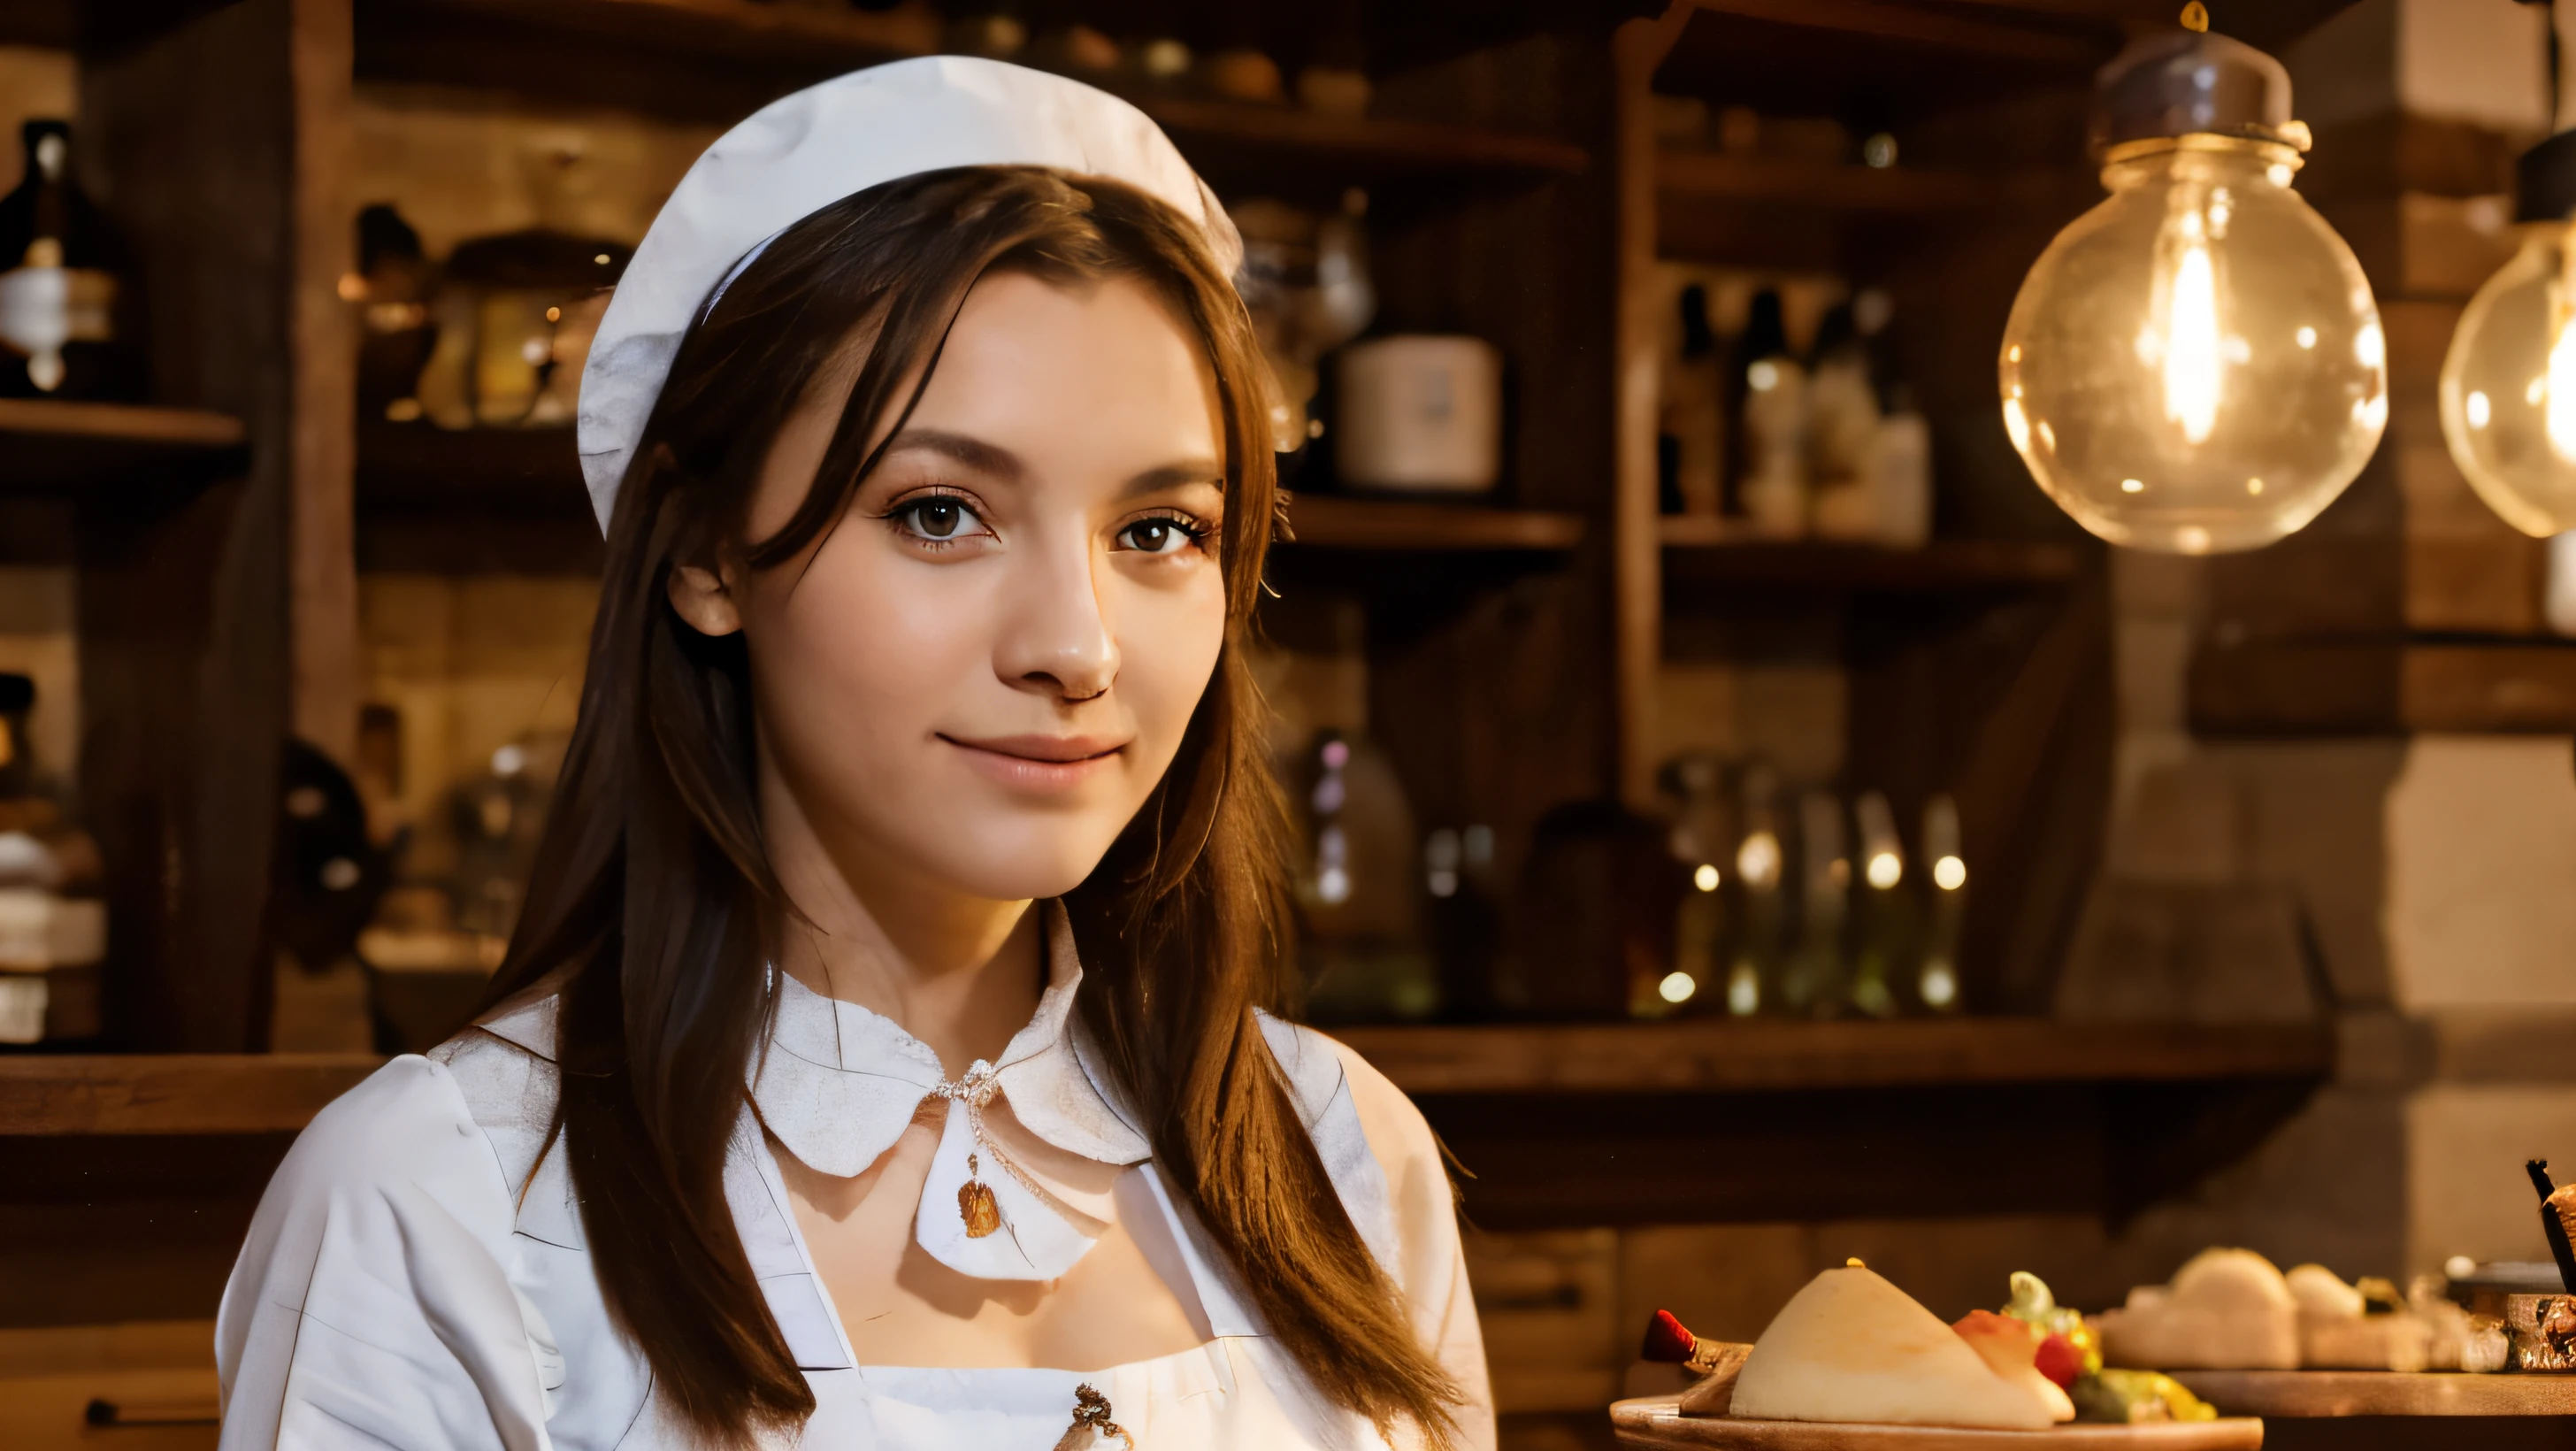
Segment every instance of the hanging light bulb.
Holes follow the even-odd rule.
[[[2066,227],[2031,268],[2008,318],[1998,369],[2006,431],[2041,487],[2089,531],[2120,545],[2191,554],[2260,548],[2307,524],[2352,482],[2376,446],[2386,421],[2385,341],[2370,288],[2349,248],[2289,185],[2311,140],[2306,125],[2291,119],[2288,73],[2270,55],[2196,28],[2132,42],[2098,77],[2093,137],[2109,198]]]
[[[2576,529],[2576,131],[2554,136],[2525,153],[2519,165],[2517,222],[2522,235],[2516,255],[2481,287],[2461,315],[2439,375],[2441,429],[2454,460],[2483,501],[2515,528],[2539,537]]]

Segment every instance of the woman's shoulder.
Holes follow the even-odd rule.
[[[1438,1140],[1411,1099],[1353,1049],[1320,1031],[1265,1015],[1261,1024],[1323,1163],[1362,1237],[1383,1266],[1411,1291],[1427,1266],[1444,1263],[1456,1240],[1454,1196]]]
[[[1352,1047],[1317,1029],[1264,1015],[1264,1032],[1311,1128],[1331,1113],[1337,1098],[1346,1098],[1377,1157],[1393,1177],[1398,1168],[1419,1160],[1439,1161],[1438,1143],[1422,1114],[1405,1093]]]

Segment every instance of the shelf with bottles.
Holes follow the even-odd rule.
[[[1196,166],[1219,184],[1260,181],[1268,191],[1284,173],[1330,173],[1337,186],[1441,177],[1527,183],[1580,173],[1591,163],[1585,148],[1545,136],[1367,113],[1368,81],[1356,71],[1338,72],[1322,85],[1288,75],[1257,51],[1194,54],[1175,39],[1128,30],[1117,15],[1032,36],[1020,22],[989,17],[944,24],[939,14],[917,3],[880,11],[734,0],[392,0],[360,10],[356,66],[360,79],[462,84],[520,93],[545,102],[604,102],[654,114],[728,124],[780,94],[867,65],[966,47],[1053,69],[1125,95],[1162,125]],[[577,47],[585,64],[566,68],[561,57]]]
[[[154,477],[187,477],[238,460],[248,437],[241,419],[213,411],[106,402],[84,402],[42,398],[0,398],[0,492],[42,492],[95,483]]]

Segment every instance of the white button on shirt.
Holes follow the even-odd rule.
[[[653,1395],[646,1360],[608,1320],[560,1142],[537,1161],[555,1110],[554,999],[544,999],[420,1056],[398,1057],[314,1119],[272,1179],[227,1289],[216,1331],[226,1448],[681,1448],[690,1440]],[[1012,1233],[966,1239],[954,1206],[971,1132],[964,1105],[952,1101],[916,1225],[923,1248],[963,1272],[988,1278],[1053,1278],[1081,1257],[1111,1217],[1125,1225],[1207,1339],[1199,1348],[1097,1371],[859,1366],[796,1223],[761,1125],[815,1169],[855,1174],[888,1148],[941,1077],[936,1055],[883,1017],[782,982],[780,1011],[725,1168],[724,1189],[755,1277],[818,1403],[800,1444],[835,1451],[1053,1450],[1070,1427],[1076,1386],[1093,1386],[1140,1449],[1383,1447],[1375,1429],[1316,1395],[1295,1363],[1266,1337],[1229,1264],[1175,1199],[1086,1057],[1069,1012],[1080,975],[1060,913],[1048,907],[1050,982],[1036,1017],[995,1063],[1002,1097],[1019,1126],[1054,1149],[1121,1166],[1107,1204],[1052,1183],[1035,1164],[1022,1164],[1038,1192],[988,1161],[978,1165]],[[1404,1296],[1416,1332],[1470,1396],[1459,1418],[1470,1448],[1494,1443],[1490,1395],[1446,1174],[1428,1129],[1401,1093],[1336,1042],[1267,1018],[1262,1025],[1345,1208]]]

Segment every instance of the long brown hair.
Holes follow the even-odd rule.
[[[1227,641],[1173,766],[1105,859],[1067,901],[1086,967],[1079,1017],[1151,1138],[1158,1163],[1230,1256],[1269,1330],[1326,1397],[1384,1427],[1411,1420],[1437,1444],[1451,1440],[1456,1386],[1412,1333],[1399,1291],[1364,1246],[1303,1127],[1253,1014],[1285,990],[1284,809],[1264,758],[1264,714],[1244,653],[1277,496],[1258,357],[1245,310],[1189,222],[1136,188],[1027,167],[931,172],[878,186],[823,209],[785,231],[735,280],[683,342],[615,505],[580,714],[520,921],[489,1001],[552,985],[562,992],[559,1120],[606,1304],[649,1361],[659,1393],[707,1443],[732,1446],[810,1415],[814,1402],[756,1285],[720,1186],[721,1168],[743,1104],[745,1070],[773,1006],[765,972],[788,903],[765,858],[754,790],[752,700],[741,641],[698,634],[666,602],[669,571],[733,548],[751,569],[777,568],[833,526],[877,459],[869,440],[910,413],[968,288],[986,273],[1019,270],[1065,286],[1128,278],[1153,289],[1204,346],[1219,385],[1227,459],[1221,558],[1229,610]],[[810,380],[873,335],[815,481],[792,520],[767,539],[744,539],[748,501],[767,447]]]

